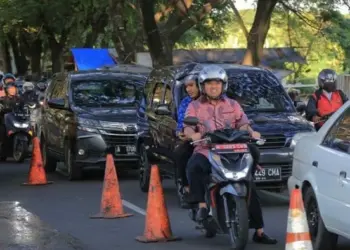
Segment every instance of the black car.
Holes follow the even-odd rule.
[[[299,132],[315,131],[313,126],[297,113],[292,101],[275,75],[269,70],[255,67],[227,64],[217,64],[225,69],[228,75],[229,88],[227,93],[228,97],[233,98],[239,102],[250,120],[253,128],[262,134],[266,141],[265,145],[259,146],[261,154],[260,163],[264,170],[254,173],[258,188],[280,191],[286,186],[287,180],[292,171],[292,154],[293,150],[290,146],[294,135]],[[156,158],[160,166],[162,175],[174,177],[176,172],[172,166],[174,159],[173,153],[178,141],[176,137],[177,111],[181,101],[186,95],[182,79],[190,73],[196,75],[205,64],[191,63],[179,66],[172,66],[154,70],[150,75],[145,87],[145,93],[147,97],[147,106],[146,113],[148,118],[152,140],[148,143],[149,150],[148,155]],[[140,186],[143,191],[147,191],[150,170],[143,167],[140,172]]]
[[[147,78],[142,75],[104,70],[97,70],[93,71],[82,71],[67,73],[60,73],[53,76],[51,83],[47,89],[42,109],[41,145],[45,169],[50,172],[55,171],[57,161],[63,161],[68,170],[69,180],[82,179],[82,169],[89,167],[105,167],[106,152],[113,153],[117,168],[139,168],[139,164],[144,165],[143,161],[144,157],[140,157],[144,151],[144,147],[142,143],[142,137],[147,128],[147,123],[145,119],[145,113],[143,89]]]

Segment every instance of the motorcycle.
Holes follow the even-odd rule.
[[[33,133],[32,129],[30,125],[30,109],[32,109],[34,105],[25,105],[21,108],[16,107],[9,113],[5,114],[4,118],[6,131],[6,135],[5,140],[2,145],[0,155],[1,160],[5,160],[9,157],[13,157],[15,161],[19,163],[24,161],[24,159],[28,157],[29,149],[30,144]]]
[[[206,233],[206,237],[214,237],[217,233],[222,234],[229,234],[232,248],[237,250],[241,250],[245,249],[248,239],[249,223],[249,215],[248,208],[251,186],[253,179],[252,171],[253,165],[253,159],[249,149],[249,144],[254,144],[263,145],[266,141],[263,139],[256,140],[250,137],[247,131],[242,131],[229,128],[228,129],[216,130],[212,132],[207,132],[202,139],[192,142],[192,145],[203,141],[209,148],[209,153],[208,158],[212,167],[206,194],[206,203],[210,209],[209,216],[206,220],[200,223],[196,221],[196,216],[198,208],[190,208],[190,218],[198,224],[198,228],[204,229]],[[193,126],[202,125],[196,117],[187,117],[184,121],[185,125]]]

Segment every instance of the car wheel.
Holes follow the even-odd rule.
[[[83,178],[81,166],[75,163],[75,155],[71,143],[67,140],[65,143],[65,167],[67,168],[68,172],[68,179],[71,181],[77,180],[81,180]]]
[[[41,151],[43,160],[43,164],[45,171],[49,173],[51,172],[55,172],[57,167],[57,162],[54,158],[49,155],[46,142],[45,141],[43,136],[41,136],[42,139],[40,144],[41,146]]]
[[[312,188],[308,188],[304,194],[304,198],[305,210],[311,237],[314,249],[322,250],[326,250],[335,249],[337,244],[338,235],[329,232],[325,226],[319,211],[318,205],[317,201],[316,196]]]
[[[139,148],[140,161],[139,164],[139,183],[141,191],[146,192],[148,192],[150,181],[151,164],[149,163],[146,149],[144,145],[145,144],[141,144]]]

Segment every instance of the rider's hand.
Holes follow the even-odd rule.
[[[321,117],[320,117],[316,115],[312,118],[312,121],[315,123],[319,123],[317,122],[321,121]]]
[[[200,140],[202,137],[200,133],[195,133],[191,136],[191,140],[193,141]]]
[[[252,131],[251,136],[252,138],[256,139],[260,139],[261,138],[261,134],[260,133],[256,131]]]
[[[179,132],[178,135],[179,139],[183,141],[187,141],[188,139],[188,138],[183,132]]]

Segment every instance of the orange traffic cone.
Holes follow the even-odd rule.
[[[123,218],[128,217],[133,215],[131,214],[124,213],[123,208],[122,201],[119,189],[119,184],[113,157],[111,154],[107,154],[106,160],[106,164],[104,180],[102,195],[101,204],[101,209],[99,214],[89,217],[95,219],[99,218],[110,219]]]
[[[302,195],[300,189],[294,189],[291,195],[289,212],[288,217],[287,233],[286,242],[286,250],[311,250],[313,249],[307,221],[303,203],[302,199]]]
[[[166,241],[172,241],[181,239],[173,236],[170,224],[167,210],[164,198],[163,190],[161,184],[159,170],[157,165],[153,165],[151,169],[151,173],[149,190],[147,207],[146,220],[144,234],[145,235],[136,237],[136,240],[144,243]]]
[[[46,174],[43,165],[42,157],[40,149],[40,143],[38,138],[34,137],[32,141],[33,145],[32,156],[29,173],[28,179],[28,183],[24,183],[21,185],[30,185],[28,186],[43,185],[51,184],[54,182],[50,181],[47,181]]]

